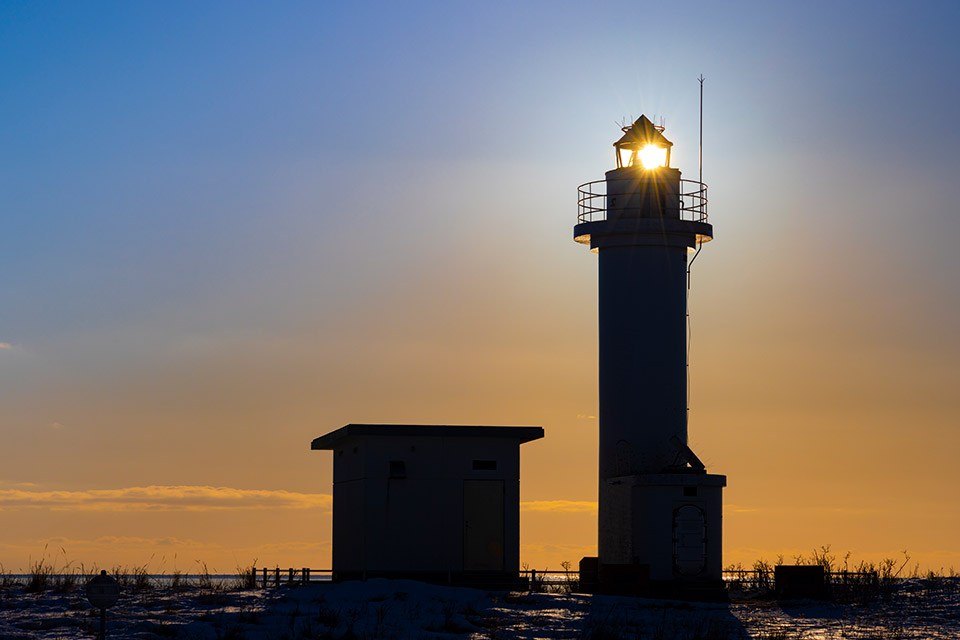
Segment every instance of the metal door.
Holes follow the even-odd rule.
[[[463,567],[464,571],[503,571],[504,564],[504,480],[463,480],[464,530],[464,544]]]

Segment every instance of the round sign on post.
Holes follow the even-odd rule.
[[[103,609],[113,606],[118,600],[120,591],[118,582],[112,577],[107,575],[107,571],[103,570],[100,575],[93,578],[87,583],[86,590],[86,594],[89,602],[95,607]]]
[[[102,570],[100,575],[94,577],[87,583],[86,590],[86,594],[89,602],[95,607],[100,608],[100,632],[99,636],[100,640],[105,640],[106,624],[106,609],[114,605],[118,601],[120,590],[118,582],[112,577],[107,575],[106,571]]]

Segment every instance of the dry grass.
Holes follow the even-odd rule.
[[[904,549],[901,559],[885,558],[877,563],[862,561],[855,564],[851,563],[851,552],[846,552],[841,559],[831,549],[831,545],[824,545],[812,550],[810,555],[799,554],[793,557],[794,565],[821,566],[824,570],[826,591],[829,599],[839,602],[867,602],[892,591],[902,579],[922,579],[933,588],[958,585],[958,581],[946,579],[958,576],[954,569],[922,572],[916,564],[912,571],[905,571],[912,557]],[[774,594],[774,572],[776,567],[785,564],[781,554],[773,564],[763,559],[755,561],[750,569],[738,564],[725,567],[727,589],[741,598],[754,599],[772,598]]]
[[[139,593],[148,592],[163,586],[175,591],[191,589],[197,589],[211,592],[253,589],[257,587],[254,564],[245,568],[237,566],[236,578],[223,580],[212,576],[206,564],[198,560],[196,573],[189,576],[176,569],[171,573],[163,573],[163,562],[155,569],[151,568],[152,556],[147,563],[131,567],[118,565],[108,571],[125,592]],[[100,569],[95,565],[88,567],[81,563],[77,565],[67,559],[65,550],[60,548],[59,553],[51,554],[46,546],[39,560],[30,560],[27,573],[21,574],[9,572],[0,564],[0,589],[8,590],[17,587],[22,587],[26,593],[70,593],[82,588],[93,577],[100,574]]]

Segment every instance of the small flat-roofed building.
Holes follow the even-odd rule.
[[[484,582],[517,578],[519,570],[519,444],[544,437],[542,427],[387,425],[350,424],[311,441],[312,450],[333,450],[333,579],[337,581],[373,577],[402,577],[454,583]]]

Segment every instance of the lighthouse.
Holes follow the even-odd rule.
[[[641,115],[614,144],[615,168],[606,172],[604,179],[579,186],[579,214],[573,237],[598,255],[599,315],[599,460],[598,557],[581,561],[582,580],[600,592],[681,597],[705,597],[722,592],[722,489],[727,483],[724,475],[709,474],[688,443],[687,302],[689,257],[714,235],[707,219],[706,184],[682,179],[680,170],[670,166],[672,145],[660,127]]]

